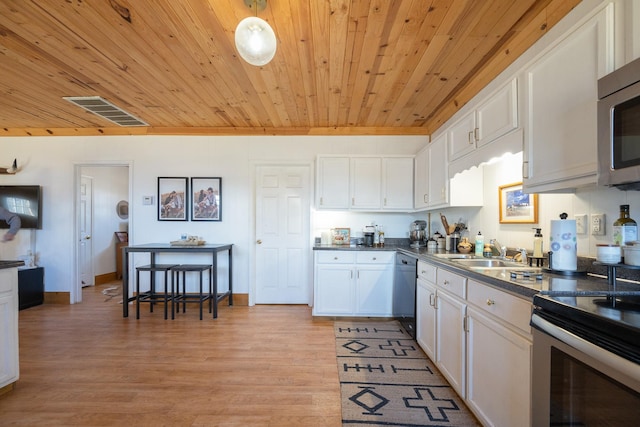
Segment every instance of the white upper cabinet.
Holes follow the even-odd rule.
[[[382,159],[378,157],[352,157],[351,162],[350,191],[351,191],[351,208],[362,210],[379,210],[381,207],[381,197],[382,181],[381,177],[382,165]]]
[[[428,208],[428,194],[429,190],[428,186],[429,176],[429,169],[428,165],[429,159],[429,146],[426,146],[416,154],[414,164],[414,172],[415,176],[414,181],[414,208],[417,210]]]
[[[382,171],[383,181],[382,179],[383,191],[382,209],[387,210],[400,210],[405,211],[413,209],[414,185],[413,181],[414,175],[414,157],[391,157],[389,158],[383,158]]]
[[[449,141],[449,160],[453,161],[501,137],[518,128],[517,79],[513,79],[491,96],[477,108],[464,116],[450,127],[448,131]]]
[[[478,128],[477,135],[477,148],[485,145],[518,128],[517,79],[513,79],[506,85],[499,90],[476,110]]]
[[[318,156],[317,163],[317,172],[316,205],[318,209],[377,211],[413,211],[414,185],[414,155],[381,157],[371,156]]]
[[[449,159],[454,160],[476,149],[476,137],[477,133],[476,126],[476,116],[475,111],[472,111],[451,126],[452,127],[448,130],[449,142]]]
[[[350,157],[318,157],[317,164],[317,172],[316,207],[319,209],[348,209],[350,205],[349,183],[350,169]]]
[[[523,160],[523,179],[525,190],[532,192],[571,191],[575,188],[596,182],[597,166],[597,80],[612,70],[614,61],[613,42],[613,3],[600,10],[583,24],[553,45],[525,71],[527,106]]]
[[[428,168],[429,172],[428,187],[429,191],[428,196],[428,207],[435,207],[446,206],[449,201],[448,185],[449,181],[448,177],[447,158],[446,134],[442,134],[439,138],[434,139],[429,145],[429,153]]]

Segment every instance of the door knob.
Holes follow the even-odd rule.
[[[84,237],[85,240],[89,240],[92,238],[90,237],[92,236],[88,235]]]

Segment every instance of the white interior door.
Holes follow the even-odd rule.
[[[256,216],[255,279],[256,285],[255,304],[309,304],[312,285],[310,278],[310,166],[261,166],[256,166]]]
[[[92,260],[93,259],[91,238],[92,230],[92,206],[93,180],[91,177],[81,176],[80,201],[80,217],[78,234],[79,238],[79,268],[81,287],[94,286],[94,276]]]

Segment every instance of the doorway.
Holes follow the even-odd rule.
[[[310,165],[255,165],[255,215],[254,278],[255,290],[253,300],[256,304],[310,304],[312,284],[310,273],[310,254],[311,250],[310,221],[311,212],[310,203]]]
[[[122,216],[122,202],[129,203],[131,191],[131,165],[127,163],[114,163],[106,164],[88,163],[75,165],[75,267],[74,284],[71,288],[71,303],[82,303],[82,287],[93,286],[96,278],[104,279],[116,274],[116,232],[129,232],[129,218]]]

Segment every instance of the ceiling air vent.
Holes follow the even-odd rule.
[[[98,96],[88,96],[86,97],[64,97],[62,98],[84,109],[121,126],[125,126],[129,127],[134,126],[149,126],[148,124],[139,119],[102,98]]]

